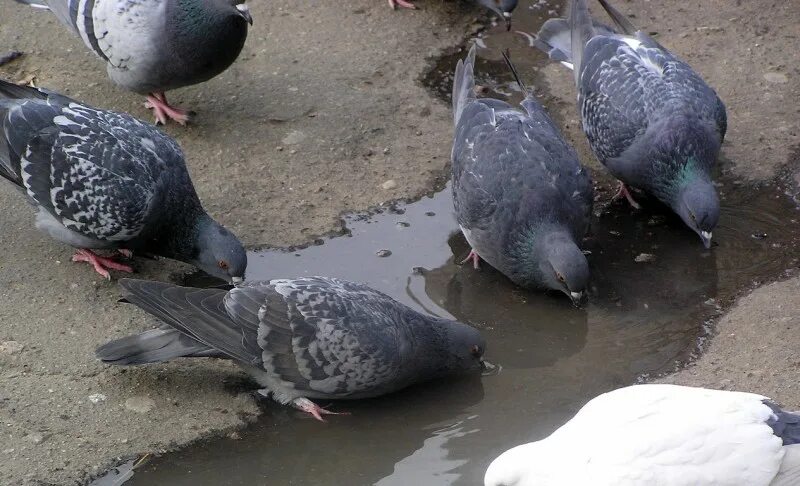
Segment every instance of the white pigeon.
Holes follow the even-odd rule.
[[[511,448],[491,463],[484,478],[485,486],[715,486],[787,486],[800,484],[800,414],[784,411],[767,398],[756,394],[659,384],[648,384],[623,388],[598,396],[585,405],[574,418],[545,439]]]

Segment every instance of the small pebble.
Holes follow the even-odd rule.
[[[95,403],[95,404],[106,400],[107,397],[103,394],[98,393],[96,394],[89,395],[88,399],[91,403]]]
[[[391,190],[396,188],[397,184],[395,180],[391,179],[386,181],[380,186],[385,190]]]
[[[0,353],[7,354],[14,354],[19,352],[24,349],[24,345],[16,341],[11,340],[5,341],[0,342]]]
[[[656,258],[656,256],[652,254],[646,253],[642,253],[637,256],[634,259],[636,263],[646,263],[654,261]]]
[[[382,249],[378,251],[377,250],[376,255],[379,257],[387,257],[391,255],[392,253],[390,250],[386,249]]]

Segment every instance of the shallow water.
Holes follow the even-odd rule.
[[[457,264],[469,250],[454,221],[449,187],[413,203],[399,203],[345,217],[346,235],[323,238],[303,249],[266,249],[250,254],[248,280],[319,274],[340,277],[368,284],[415,308],[439,316],[452,316],[480,328],[488,341],[487,359],[501,367],[497,374],[418,386],[380,399],[334,403],[332,409],[352,412],[351,416],[334,416],[325,425],[292,410],[264,401],[264,414],[257,424],[240,433],[242,440],[216,439],[156,459],[138,469],[129,485],[294,485],[478,485],[489,462],[508,447],[547,436],[593,395],[672,369],[698,351],[708,331],[707,323],[729,300],[756,283],[774,278],[796,263],[797,208],[778,183],[752,187],[721,178],[720,190],[723,207],[713,249],[705,251],[698,237],[657,204],[646,202],[644,211],[634,213],[624,204],[605,205],[609,192],[601,193],[590,237],[585,242],[592,273],[589,305],[577,310],[564,295],[521,291],[485,264],[480,272]],[[486,41],[491,47],[512,45],[521,71],[543,61],[511,35],[492,30]],[[516,95],[500,61],[480,61],[481,82],[495,92]],[[446,97],[449,71],[463,52],[444,57],[424,82]],[[522,5],[516,15],[516,28],[533,31],[540,23],[540,12]],[[186,283],[200,285],[211,283],[197,275]],[[654,254],[654,261],[637,263],[640,254]]]

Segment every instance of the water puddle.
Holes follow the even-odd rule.
[[[127,485],[253,485],[469,485],[480,484],[488,462],[512,445],[541,438],[568,419],[590,396],[672,369],[695,354],[709,331],[707,322],[738,294],[757,283],[774,279],[796,263],[798,211],[779,183],[752,187],[721,177],[722,214],[712,250],[705,252],[698,238],[665,210],[652,202],[636,214],[623,205],[604,206],[609,192],[603,192],[587,243],[592,274],[589,305],[576,310],[563,295],[522,291],[486,265],[480,272],[457,264],[469,251],[454,219],[449,186],[413,203],[399,203],[345,217],[345,235],[325,237],[304,248],[261,250],[250,255],[249,280],[306,275],[326,275],[364,282],[419,310],[441,316],[451,316],[480,328],[488,341],[487,359],[503,367],[497,375],[424,385],[378,399],[334,404],[335,408],[353,413],[321,424],[287,408],[264,402],[264,416],[236,440],[225,438],[201,443],[141,465]],[[482,61],[476,70],[489,74],[480,81],[496,93],[512,93],[510,79],[499,61]],[[461,52],[443,58],[425,79],[425,84],[447,96],[450,72]],[[538,9],[520,6],[515,28],[533,31],[552,7],[542,3]],[[506,43],[522,50],[524,43],[503,32],[486,40],[493,47]],[[515,56],[524,72],[531,72],[524,62],[544,62],[528,50]],[[186,284],[207,285],[211,282],[194,275]]]

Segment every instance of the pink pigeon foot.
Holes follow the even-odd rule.
[[[99,256],[89,250],[81,249],[76,251],[72,258],[72,262],[85,262],[89,263],[94,267],[95,271],[106,279],[110,280],[110,275],[107,269],[116,270],[129,273],[133,273],[133,269],[129,266],[115,262],[113,259]]]
[[[462,264],[472,261],[474,269],[479,270],[480,268],[480,257],[477,252],[473,249],[472,248],[470,252],[468,255],[461,263]]]
[[[632,208],[636,209],[641,209],[641,207],[634,199],[631,194],[629,190],[624,183],[620,181],[618,190],[616,194],[612,197],[612,201],[625,197]]]
[[[147,101],[143,104],[146,108],[154,110],[155,119],[157,124],[165,125],[169,119],[171,119],[184,126],[193,118],[194,113],[183,109],[171,106],[168,102],[164,93],[152,93],[147,96]]]
[[[310,414],[316,419],[320,421],[325,422],[321,415],[349,415],[349,412],[331,412],[319,406],[307,398],[301,397],[292,400],[291,404],[297,409]]]
[[[414,9],[416,9],[416,6],[412,3],[408,1],[404,0],[388,0],[388,2],[390,6],[393,10],[397,8],[395,7],[398,5],[403,8]]]

